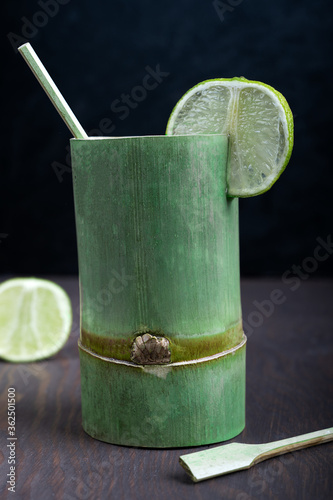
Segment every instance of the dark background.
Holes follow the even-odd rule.
[[[55,15],[37,15],[44,10],[36,0],[2,2],[5,23],[1,39],[2,47],[1,179],[0,234],[0,273],[8,275],[34,275],[48,273],[78,273],[71,174],[66,158],[70,134],[23,60],[12,45],[30,41],[87,132],[98,127],[102,119],[109,118],[115,127],[112,136],[163,134],[170,112],[178,100],[190,87],[208,78],[242,76],[270,84],[285,96],[294,114],[295,124],[295,145],[291,161],[281,178],[269,192],[257,197],[240,201],[241,271],[243,275],[281,275],[295,264],[302,267],[304,259],[312,256],[319,236],[326,241],[332,230],[332,163],[331,159],[332,87],[331,41],[332,5],[329,1],[296,0],[227,0],[218,4],[206,0],[124,1],[49,0],[58,11]],[[168,74],[124,120],[110,109],[112,102],[142,83],[148,65],[154,69],[158,66]],[[333,257],[318,264],[316,275],[333,274]],[[43,25],[36,28],[28,22]]]

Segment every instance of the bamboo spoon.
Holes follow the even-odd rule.
[[[19,51],[24,58],[30,68],[41,85],[55,107],[75,138],[82,139],[88,139],[87,135],[71,109],[60,92],[41,61],[30,44],[31,43],[25,43],[18,48]]]
[[[190,476],[194,482],[197,482],[240,470],[247,469],[258,463],[267,459],[293,451],[323,443],[333,440],[333,427],[305,434],[290,438],[268,443],[260,444],[251,444],[233,443],[181,456],[179,460],[182,466]]]

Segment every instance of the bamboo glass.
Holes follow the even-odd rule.
[[[238,200],[226,197],[226,164],[229,140],[223,135],[190,135],[186,136],[167,136],[72,139],[71,145],[81,298],[81,332],[79,344],[81,373],[83,427],[88,434],[100,440],[117,444],[147,447],[181,447],[218,442],[232,438],[243,430],[245,423],[245,337],[242,329],[240,295],[238,221]]]

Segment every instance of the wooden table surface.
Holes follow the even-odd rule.
[[[81,428],[80,377],[77,343],[78,335],[78,278],[69,278],[52,278],[67,290],[72,300],[74,315],[73,331],[64,349],[55,356],[45,361],[29,364],[0,363],[1,412],[0,485],[0,498],[81,500],[86,499],[147,500],[210,499],[238,500],[263,499],[293,499],[316,500],[333,498],[333,442],[298,451],[263,462],[250,469],[194,484],[177,462],[180,455],[208,447],[162,450],[130,448],[103,443],[89,437]],[[247,392],[246,427],[242,434],[232,440],[247,443],[267,442],[333,426],[333,281],[317,281],[312,277],[297,284],[280,280],[242,280],[243,317],[248,338],[247,357]],[[7,491],[6,481],[9,472],[7,438],[7,391],[10,386],[16,388],[16,494]],[[270,298],[278,296],[274,289],[280,289],[280,304],[273,304]]]

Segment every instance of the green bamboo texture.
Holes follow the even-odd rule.
[[[228,151],[228,138],[221,135],[190,136],[160,136],[148,137],[72,139],[71,145],[80,283],[81,321],[80,354],[83,427],[88,434],[103,441],[127,445],[149,447],[191,446],[226,440],[241,432],[245,424],[245,343],[241,323],[238,239],[238,200],[226,197],[226,163]],[[163,364],[147,364],[144,355],[140,365],[132,356],[133,341],[137,345],[150,336],[163,339]]]
[[[219,135],[200,136],[167,136],[71,140],[82,309],[81,342],[96,352],[119,359],[130,360],[130,347],[136,334],[146,331],[156,332],[168,337],[171,343],[171,361],[188,360],[220,352],[239,343],[242,337],[240,297],[238,234],[238,200],[226,198],[226,177],[227,137]]]
[[[184,364],[142,366],[124,362],[111,362],[106,358],[100,358],[80,347],[80,355],[83,429],[91,436],[100,440],[116,444],[132,446],[157,448],[194,446],[224,441],[232,438],[243,430],[245,425],[245,340],[237,350],[205,362]]]

